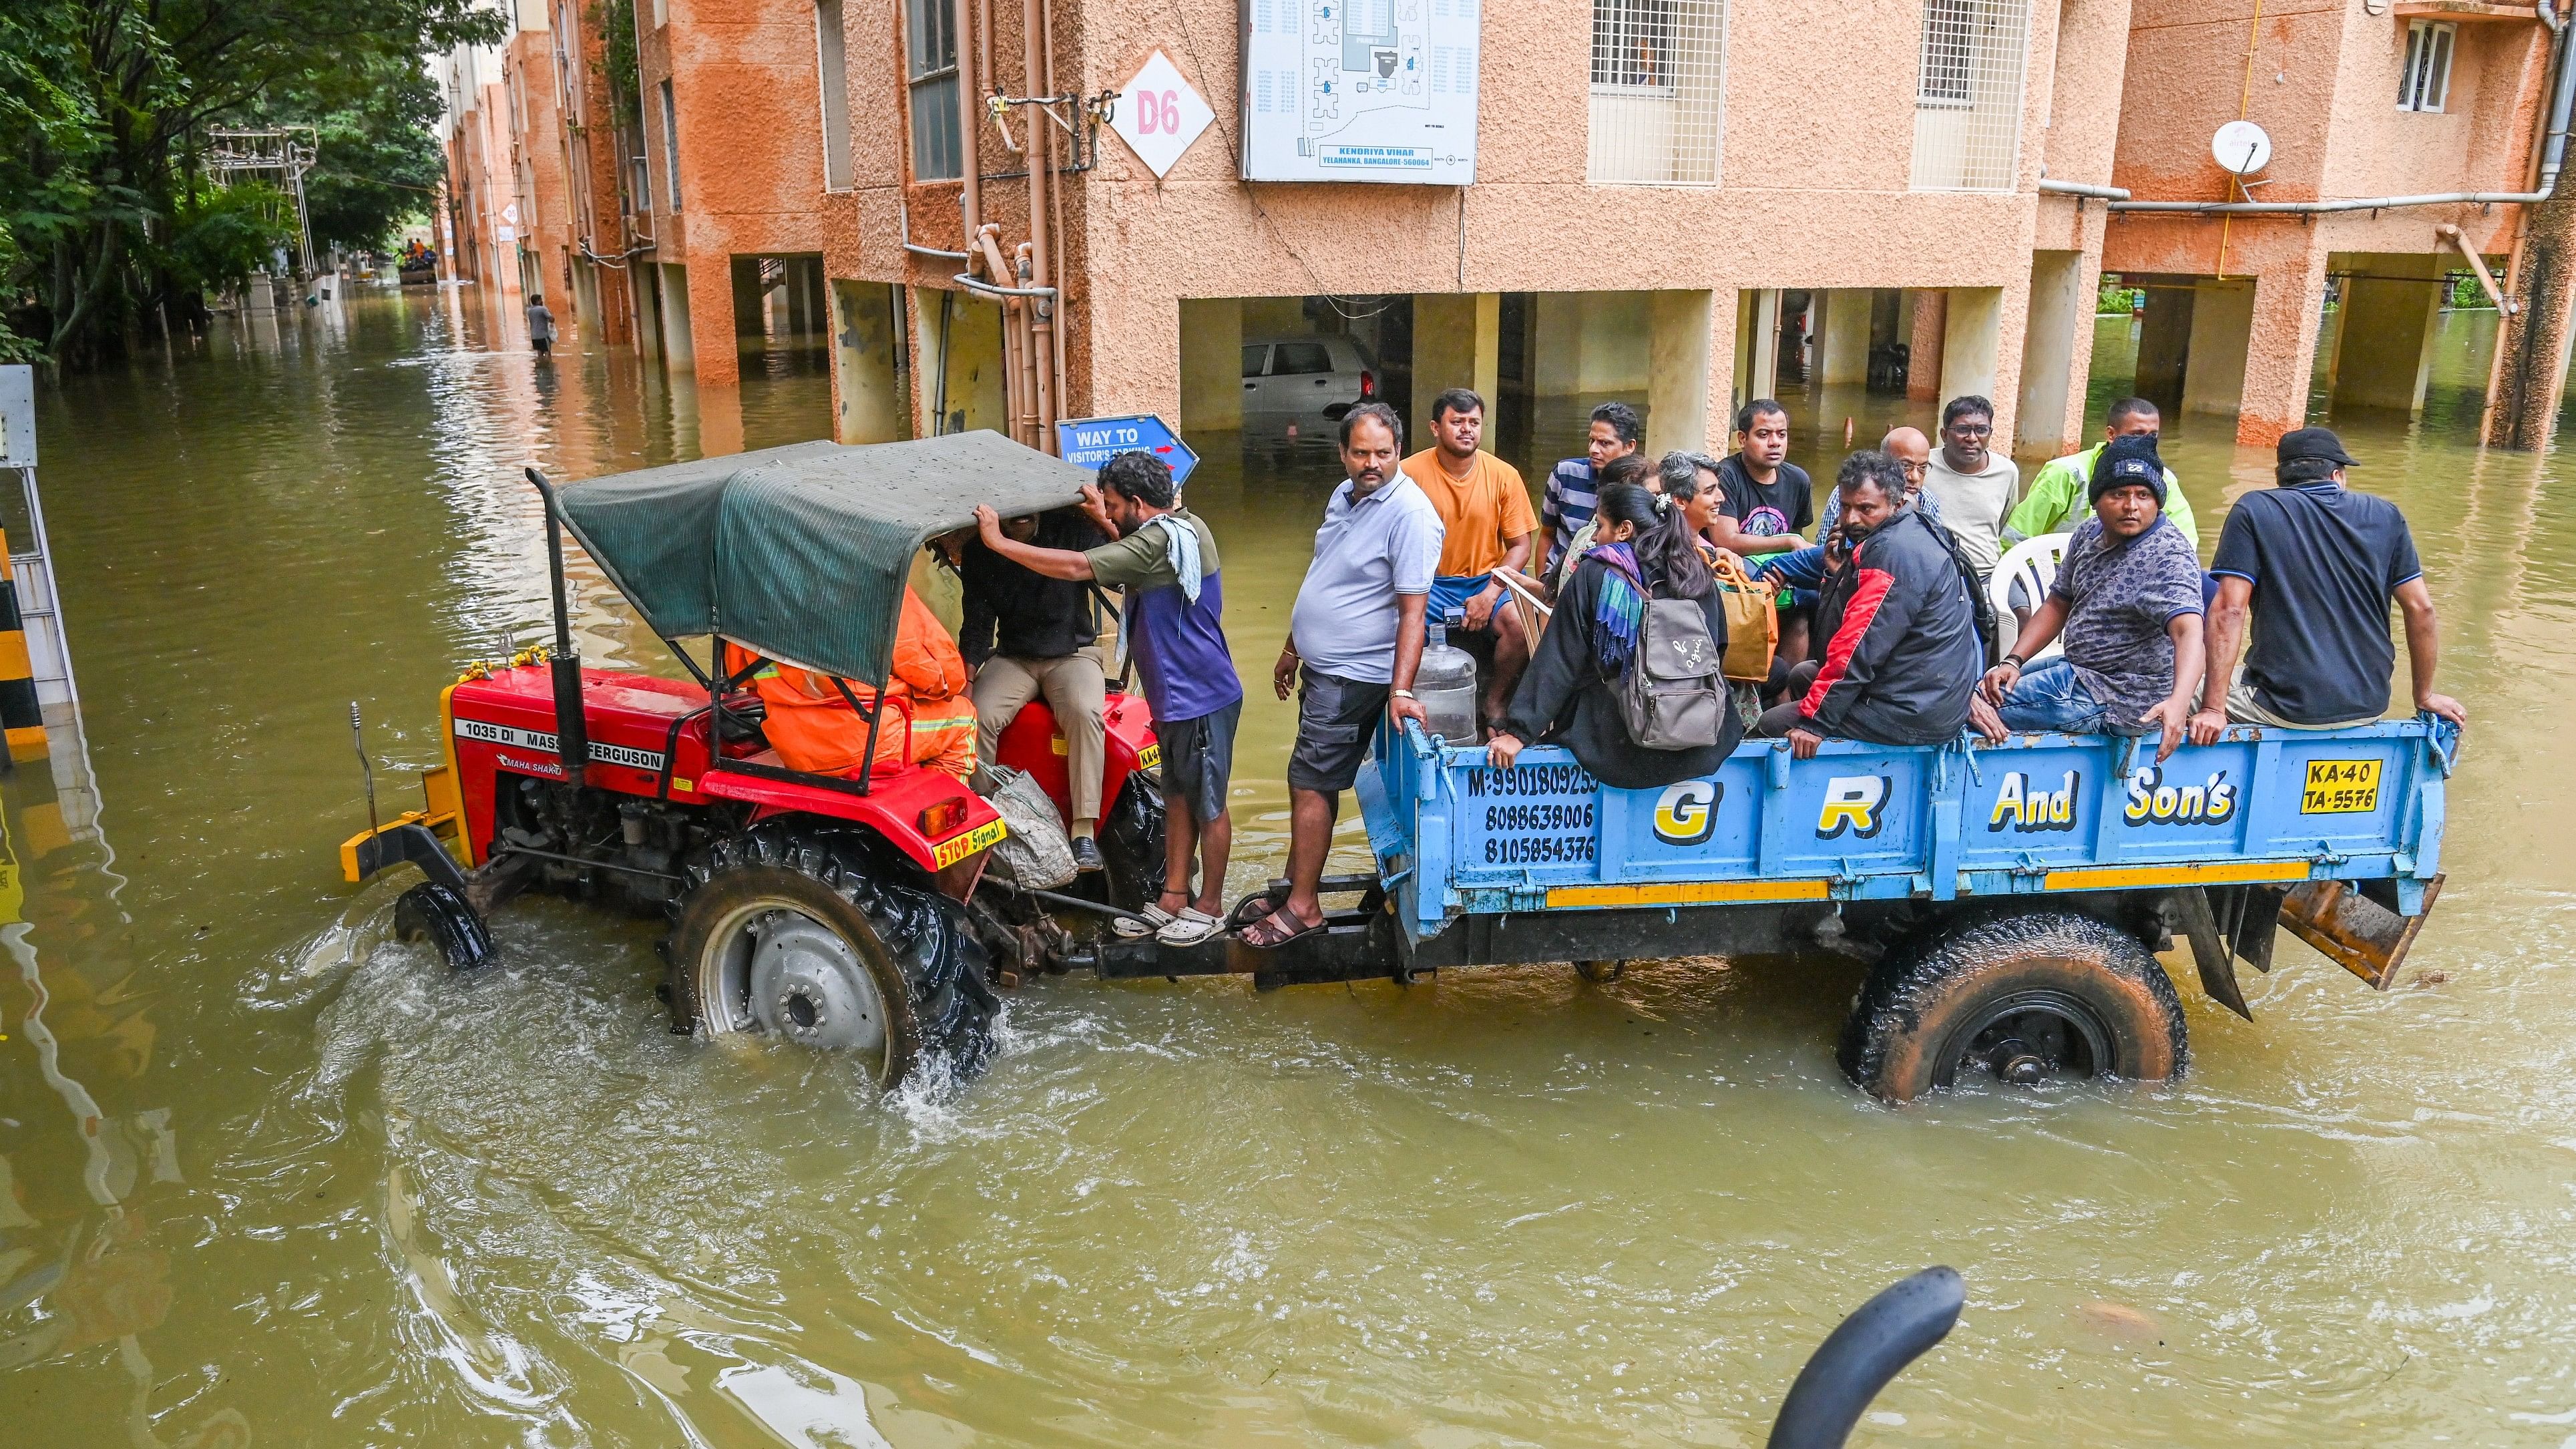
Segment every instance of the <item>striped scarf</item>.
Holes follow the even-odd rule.
[[[1595,662],[1602,679],[1613,679],[1625,673],[1636,653],[1647,590],[1630,544],[1623,543],[1597,544],[1586,557],[1599,560],[1605,567],[1594,615],[1592,635]]]

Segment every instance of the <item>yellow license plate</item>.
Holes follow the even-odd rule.
[[[962,835],[937,844],[933,851],[934,867],[944,868],[997,843],[1007,836],[1007,827],[1002,819],[997,818],[976,827]]]
[[[1162,756],[1159,743],[1145,745],[1138,753],[1137,769],[1151,769],[1159,766]]]
[[[2307,763],[2301,809],[2302,814],[2347,813],[2367,813],[2377,809],[2382,761],[2375,759],[2361,760],[2314,760]]]

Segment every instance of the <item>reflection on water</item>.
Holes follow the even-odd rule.
[[[390,891],[342,888],[332,850],[364,812],[345,716],[355,698],[388,765],[432,763],[437,688],[543,617],[542,547],[523,462],[565,477],[820,434],[829,383],[789,366],[718,393],[595,353],[537,363],[469,293],[448,289],[294,314],[45,397],[46,480],[101,807],[75,828],[43,763],[0,783],[22,905],[0,942],[0,1420],[10,1444],[1753,1444],[1805,1351],[1851,1304],[1926,1262],[1955,1264],[1972,1286],[1961,1329],[1882,1400],[1869,1443],[2559,1443],[2571,1432],[2569,1191],[2576,1013],[2562,982],[2576,897],[2576,774],[2552,763],[2570,705],[2576,557],[2559,462],[2468,447],[2483,352],[2475,318],[2449,322],[2428,419],[2340,419],[2372,487],[2413,518],[2446,624],[2444,679],[2478,719],[2451,801],[2450,886],[2399,990],[2378,997],[2292,942],[2242,1022],[2189,996],[2196,1072],[2168,1091],[1968,1092],[1897,1114],[1863,1103],[1838,1078],[1829,1047],[1857,975],[1840,962],[1647,964],[1607,989],[1543,968],[1256,996],[1240,983],[1041,983],[1011,997],[999,1064],[971,1090],[878,1102],[840,1062],[787,1051],[713,1049],[667,1033],[651,926],[530,899],[495,921],[505,964],[467,980],[384,938]],[[1260,695],[1331,470],[1214,458],[1191,492],[1225,541],[1237,662],[1255,686],[1238,773],[1248,880],[1277,866],[1288,711]],[[2184,418],[2168,450],[2205,518],[2269,474],[2217,419]],[[1922,407],[1831,394],[1792,399],[1809,468]],[[646,668],[660,651],[592,574],[580,597],[587,654]],[[1572,448],[1580,407],[1537,419],[1540,461]]]

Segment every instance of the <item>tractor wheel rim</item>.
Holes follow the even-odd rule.
[[[875,979],[851,942],[831,926],[791,906],[766,901],[733,912],[710,936],[709,954],[731,1030],[754,1032],[826,1050],[853,1052],[881,1069],[888,1046],[888,1011]]]
[[[2053,988],[2016,992],[1992,1003],[1951,1035],[1952,1050],[1945,1052],[1939,1085],[1949,1086],[1962,1070],[1983,1070],[2009,1085],[2032,1086],[2057,1076],[2086,1079],[2109,1074],[2117,1064],[2112,1032],[2096,1010],[2076,996]]]

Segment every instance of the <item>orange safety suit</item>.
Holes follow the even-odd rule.
[[[929,764],[965,780],[976,764],[976,718],[961,654],[952,636],[915,592],[907,588],[899,621],[888,684],[888,707],[879,726],[875,762],[880,771],[908,764]],[[853,775],[867,756],[868,721],[852,709],[830,675],[771,663],[754,676],[751,686],[765,704],[764,733],[786,767],[812,773]],[[872,703],[876,690],[857,681],[841,681],[862,708]],[[752,656],[729,642],[725,648],[729,671],[738,671]]]

